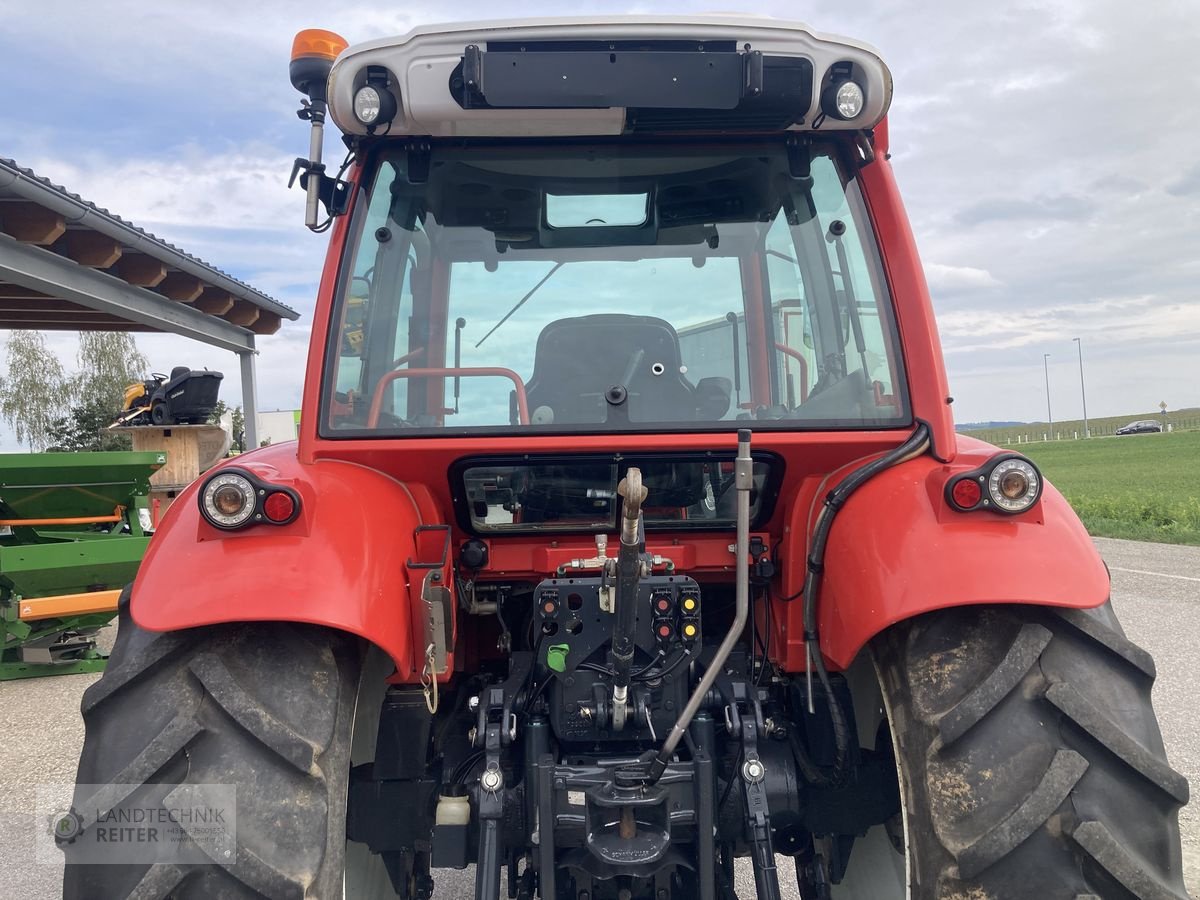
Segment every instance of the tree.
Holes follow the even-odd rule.
[[[67,452],[131,450],[132,446],[131,437],[125,429],[109,429],[115,417],[108,402],[92,400],[81,403],[71,408],[70,415],[58,418],[47,430],[48,450]]]
[[[77,357],[78,372],[74,379],[74,394],[81,406],[88,407],[107,405],[115,416],[122,406],[125,388],[130,384],[142,381],[150,363],[138,349],[132,335],[125,332],[81,332]]]
[[[49,351],[42,332],[17,330],[10,332],[7,343],[8,359],[8,374],[0,383],[0,413],[14,430],[17,440],[35,450],[43,449],[49,440],[48,429],[70,406],[72,386],[57,358]]]
[[[116,418],[122,406],[124,390],[128,384],[141,381],[148,362],[138,349],[131,334],[120,332],[81,332],[76,360],[79,371],[68,378],[59,360],[49,351],[42,333],[31,331],[12,331],[8,340],[8,375],[0,384],[0,413],[14,429],[18,441],[37,451],[49,445],[64,449],[119,449],[126,441],[99,435],[99,431]]]

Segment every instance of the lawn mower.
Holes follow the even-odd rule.
[[[173,368],[170,375],[152,372],[149,380],[132,384],[125,389],[122,410],[114,425],[149,425],[162,426],[205,423],[216,406],[223,373],[209,370],[193,370],[183,366]]]

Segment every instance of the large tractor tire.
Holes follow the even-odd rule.
[[[86,734],[77,777],[78,785],[145,784],[133,795],[141,809],[181,784],[236,784],[236,854],[210,865],[71,864],[80,840],[64,846],[66,861],[63,896],[69,900],[170,897],[185,900],[239,898],[331,898],[343,896],[343,868],[347,850],[345,820],[353,725],[363,653],[358,640],[330,629],[281,623],[238,624],[159,634],[138,629],[128,614],[128,590],[122,599],[118,637],[104,676],[86,691],[82,703]],[[90,791],[79,786],[74,800],[77,811],[96,807]],[[115,810],[132,801],[122,791]]]
[[[1109,605],[1086,612],[1024,607],[959,608],[931,613],[893,628],[875,641],[872,647],[899,768],[910,896],[916,900],[1097,900],[1185,900],[1177,811],[1188,799],[1188,782],[1168,765],[1149,697],[1156,670],[1149,654],[1126,639]]]

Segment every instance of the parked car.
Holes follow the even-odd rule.
[[[1122,435],[1148,433],[1161,433],[1163,430],[1163,424],[1154,420],[1138,420],[1130,423],[1117,429],[1115,435]]]

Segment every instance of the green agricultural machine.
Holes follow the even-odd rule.
[[[166,463],[165,452],[102,452],[86,453],[0,454],[0,639],[0,680],[103,670],[107,657],[97,650],[95,634],[115,616],[120,589],[133,579],[149,542],[149,477]]]

